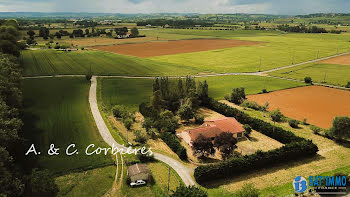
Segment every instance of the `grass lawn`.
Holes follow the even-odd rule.
[[[149,101],[152,91],[152,79],[131,79],[109,78],[102,78],[98,81],[101,85],[102,100],[106,108],[110,108],[114,105],[124,105],[133,110],[137,110],[140,103]],[[233,88],[238,87],[245,87],[247,94],[256,94],[261,92],[265,87],[268,91],[272,91],[306,85],[303,83],[279,79],[255,76],[219,76],[215,77],[197,78],[201,81],[207,80],[209,87],[209,92],[210,96],[216,99],[223,99],[226,94],[230,94]]]
[[[64,175],[56,178],[55,181],[59,188],[58,196],[72,197],[75,196],[102,196],[111,188],[113,181],[115,177],[115,173],[116,167],[114,166],[107,166],[109,167],[97,168],[92,170]]]
[[[302,80],[307,76],[310,76],[314,82],[324,82],[325,78],[325,83],[340,86],[345,86],[350,80],[350,66],[346,65],[327,64],[321,63],[312,63],[314,64],[309,64],[298,66],[293,68],[289,68],[269,73],[269,75],[295,79]]]
[[[49,75],[66,74],[80,74],[85,75],[91,70],[94,75],[119,75],[140,76],[179,75],[196,74],[198,69],[187,66],[175,65],[161,62],[157,62],[150,60],[104,52],[91,50],[87,51],[74,51],[68,52],[58,51],[51,49],[53,50],[26,50],[22,52],[21,61],[24,68],[23,75],[26,76]]]
[[[338,35],[330,34],[287,34],[267,33],[263,34],[258,31],[260,33],[254,33],[254,31],[239,31],[247,33],[242,35],[235,35],[234,31],[195,30],[174,30],[172,34],[189,35],[206,35],[205,37],[217,38],[236,39],[263,42],[260,45],[246,46],[189,53],[153,57],[147,58],[152,60],[189,66],[199,69],[203,72],[223,73],[232,72],[255,72],[259,70],[261,59],[261,70],[267,70],[292,64],[294,58],[294,63],[298,63],[322,57],[333,55],[337,53],[337,51],[342,52],[349,51],[348,41],[350,40],[350,34],[342,34]]]
[[[209,188],[226,190],[230,192],[235,192],[245,184],[248,183],[254,183],[255,187],[263,190],[263,196],[267,196],[270,194],[274,194],[278,196],[289,194],[292,188],[292,184],[290,184],[296,176],[302,176],[306,178],[310,176],[313,176],[335,171],[338,172],[348,173],[350,160],[350,149],[340,145],[331,140],[315,134],[311,131],[310,126],[300,125],[300,129],[293,129],[285,122],[281,123],[277,123],[275,124],[291,131],[297,135],[307,139],[310,139],[318,146],[319,150],[318,155],[314,157],[281,165],[270,167],[251,173],[244,174],[244,175],[229,179],[225,179],[217,181],[209,186]],[[245,112],[254,117],[273,123],[267,114],[262,112],[246,109]]]
[[[47,168],[56,173],[66,173],[71,170],[94,168],[101,165],[110,164],[112,160],[110,155],[97,155],[87,156],[84,149],[90,144],[95,144],[96,146],[107,147],[97,130],[90,109],[88,101],[88,94],[90,85],[85,78],[79,77],[74,78],[55,78],[33,79],[24,79],[22,83],[23,85],[24,109],[24,134],[29,144],[33,143],[42,154],[36,157],[38,166]],[[72,143],[76,144],[79,154],[71,156],[66,156],[65,151],[66,147]],[[54,156],[48,156],[46,152],[49,148],[50,144],[55,144],[55,148],[60,148],[60,155]]]

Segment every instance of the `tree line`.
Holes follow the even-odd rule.
[[[277,28],[278,30],[286,32],[304,33],[328,33],[328,32],[325,28],[321,28],[316,26],[308,27],[304,25],[290,26],[287,24],[283,24],[285,25],[279,25]]]
[[[0,196],[56,196],[58,189],[49,171],[34,169],[35,161],[32,159],[25,158],[25,147],[29,147],[26,140],[23,136],[24,134],[22,118],[23,116],[22,92],[20,86],[22,74],[22,69],[19,63],[20,48],[18,45],[18,23],[14,20],[9,20],[1,23],[0,32],[1,39],[0,44],[0,159]]]

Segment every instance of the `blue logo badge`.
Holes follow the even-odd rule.
[[[293,186],[296,193],[301,193],[307,190],[307,181],[304,177],[298,176],[294,179],[293,184]]]

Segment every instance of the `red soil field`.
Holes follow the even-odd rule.
[[[104,51],[112,52],[120,54],[127,55],[135,56],[143,58],[155,56],[169,55],[174,54],[194,52],[211,50],[218,49],[237,47],[239,46],[254,45],[260,44],[260,42],[248,41],[237,40],[217,39],[196,39],[192,40],[165,41],[151,42],[131,44],[125,44],[105,46],[97,46],[92,48]]]
[[[342,65],[350,65],[350,55],[343,55],[345,56],[341,56],[333,58],[332,58],[325,60],[321,61],[321,63],[335,64]]]
[[[350,116],[350,91],[336,89],[319,86],[305,86],[307,87],[302,87],[278,91],[265,94],[253,95],[247,96],[249,100],[253,100],[262,105],[269,101],[270,106],[268,110],[273,110],[279,108],[284,115],[302,121],[305,117],[308,123],[327,129],[331,127],[334,117],[339,116]]]

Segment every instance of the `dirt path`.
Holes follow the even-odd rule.
[[[110,133],[108,128],[106,125],[98,108],[96,92],[97,86],[97,81],[96,76],[93,76],[91,80],[91,85],[89,95],[89,102],[92,114],[99,132],[102,137],[106,143],[110,146],[119,147],[117,148],[122,149],[126,148],[124,146],[117,143],[114,139]],[[183,181],[185,185],[195,185],[195,182],[191,176],[192,172],[192,170],[188,168],[176,160],[164,155],[158,153],[154,153],[154,155],[155,159],[159,160],[165,163],[170,166],[176,171]]]
[[[109,197],[114,196],[115,193],[118,188],[119,184],[117,184],[118,176],[119,165],[118,160],[118,154],[116,154],[116,171],[115,178],[112,185],[111,189],[104,194],[103,197]],[[122,176],[119,178],[122,179]]]

